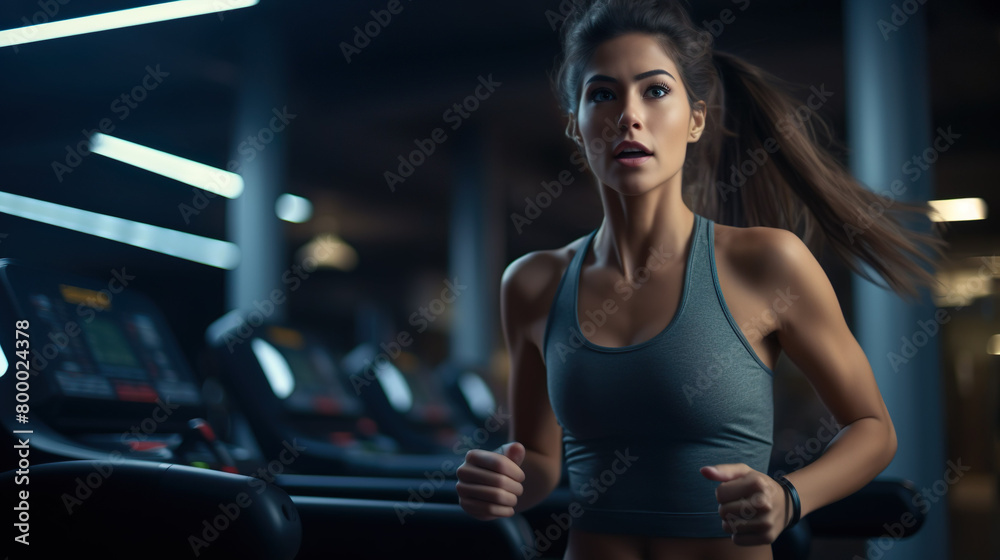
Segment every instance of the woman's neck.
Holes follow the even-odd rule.
[[[602,184],[600,191],[604,213],[604,219],[593,241],[594,250],[599,262],[618,270],[624,278],[630,280],[639,268],[646,265],[649,257],[658,255],[661,260],[665,254],[671,260],[684,255],[693,230],[694,214],[682,201],[679,187],[673,188],[663,185],[640,195],[624,195]]]

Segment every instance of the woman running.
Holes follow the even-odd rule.
[[[694,26],[683,6],[673,1],[605,0],[580,4],[563,25],[563,55],[554,79],[568,122],[566,133],[581,151],[596,180],[605,218],[595,230],[560,249],[529,252],[506,267],[501,286],[502,323],[510,358],[511,441],[495,452],[472,450],[459,470],[457,488],[463,510],[483,521],[524,511],[545,499],[560,481],[564,452],[572,497],[566,560],[615,559],[629,560],[772,559],[770,543],[798,519],[865,486],[891,462],[896,450],[895,432],[867,358],[845,322],[835,291],[812,252],[828,245],[854,271],[870,279],[860,262],[869,266],[896,292],[910,296],[934,278],[921,265],[934,262],[924,247],[940,253],[941,239],[902,227],[903,214],[925,219],[930,206],[895,202],[887,213],[878,196],[857,182],[828,151],[814,124],[819,116],[777,87],[775,77],[736,57],[712,49],[712,35]],[[773,430],[772,371],[781,351],[801,369],[842,429],[817,460],[784,476],[768,476]]]

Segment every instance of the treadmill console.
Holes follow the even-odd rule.
[[[29,322],[31,393],[33,404],[46,408],[50,420],[59,415],[76,426],[87,423],[95,408],[102,407],[102,416],[149,409],[149,404],[160,401],[172,407],[191,408],[201,405],[199,387],[172,337],[164,336],[171,331],[154,305],[142,295],[113,281],[101,285],[94,280],[63,275],[2,262],[0,266],[0,276],[10,317]],[[7,361],[13,364],[25,355],[18,356],[8,333],[2,333],[3,348]]]
[[[299,330],[277,325],[268,325],[258,338],[251,339],[250,346],[254,356],[254,365],[260,369],[271,391],[281,404],[288,420],[301,433],[348,449],[355,448],[373,452],[398,452],[399,448],[395,441],[381,433],[376,423],[366,412],[364,402],[347,383],[335,359],[326,346]]]
[[[125,270],[114,271],[104,281],[30,267],[6,258],[0,262],[0,399],[14,403],[15,381],[27,382],[29,412],[23,420],[6,413],[0,421],[12,430],[31,429],[32,452],[39,451],[41,458],[100,459],[113,452],[124,458],[170,462],[236,471],[235,461],[254,461],[253,453],[243,448],[228,449],[204,419],[207,411],[200,384],[174,338],[170,327],[154,303],[133,286],[118,280]],[[15,379],[17,371],[31,373],[27,380]],[[25,326],[21,335],[15,333],[15,323]]]

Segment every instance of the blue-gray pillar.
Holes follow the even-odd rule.
[[[889,191],[893,181],[901,181],[905,188],[898,200],[932,200],[932,172],[923,172],[917,177],[903,172],[904,163],[933,146],[928,83],[925,8],[917,1],[879,0],[845,0],[844,8],[847,126],[851,170],[857,178],[878,193]],[[890,361],[889,354],[904,355],[900,348],[920,330],[918,321],[935,323],[935,309],[926,290],[919,305],[907,304],[893,294],[855,276],[853,282],[855,323],[853,329],[872,366],[898,436],[897,456],[879,478],[904,478],[912,481],[927,499],[927,524],[910,539],[881,539],[868,541],[868,557],[883,559],[941,559],[949,556],[947,496],[938,496],[943,473],[947,470],[938,336],[931,336],[905,364]]]
[[[285,264],[283,229],[274,209],[275,202],[282,189],[285,171],[284,151],[289,115],[295,113],[295,108],[287,108],[283,86],[283,63],[279,39],[271,35],[266,25],[248,27],[246,40],[242,41],[244,49],[239,89],[237,93],[235,123],[229,166],[243,177],[245,187],[242,195],[236,199],[227,201],[227,237],[241,248],[242,257],[240,265],[227,274],[227,309],[258,310],[270,320],[282,321],[288,301],[278,297],[279,305],[270,301],[273,290],[283,288],[281,277]]]
[[[498,194],[484,172],[486,157],[483,152],[483,142],[478,137],[479,129],[470,126],[460,131],[462,138],[457,138],[454,160],[455,176],[450,214],[449,278],[469,287],[454,301],[450,358],[458,363],[483,366],[488,365],[494,344],[495,323],[498,316],[498,299],[499,273],[495,261],[503,256],[501,231],[494,213],[504,209],[496,200]]]

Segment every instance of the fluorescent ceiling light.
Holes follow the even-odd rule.
[[[312,204],[308,199],[290,194],[286,193],[279,196],[275,204],[275,210],[278,217],[285,221],[296,223],[301,223],[306,221],[312,216]]]
[[[987,206],[985,202],[982,198],[963,198],[957,199],[935,200],[929,201],[929,205],[933,207],[935,212],[930,215],[931,221],[943,222],[976,220],[981,220],[986,218],[987,214]]]
[[[161,227],[70,207],[0,191],[0,212],[57,226],[208,265],[226,269],[233,269],[240,263],[240,249],[233,243],[194,235]]]
[[[45,23],[0,31],[0,47],[9,46],[144,24],[230,10],[247,7],[257,4],[258,0],[181,0],[70,19]]]
[[[231,199],[240,196],[244,188],[244,182],[240,175],[200,163],[101,133],[97,133],[91,136],[90,147],[91,151],[205,190]]]

